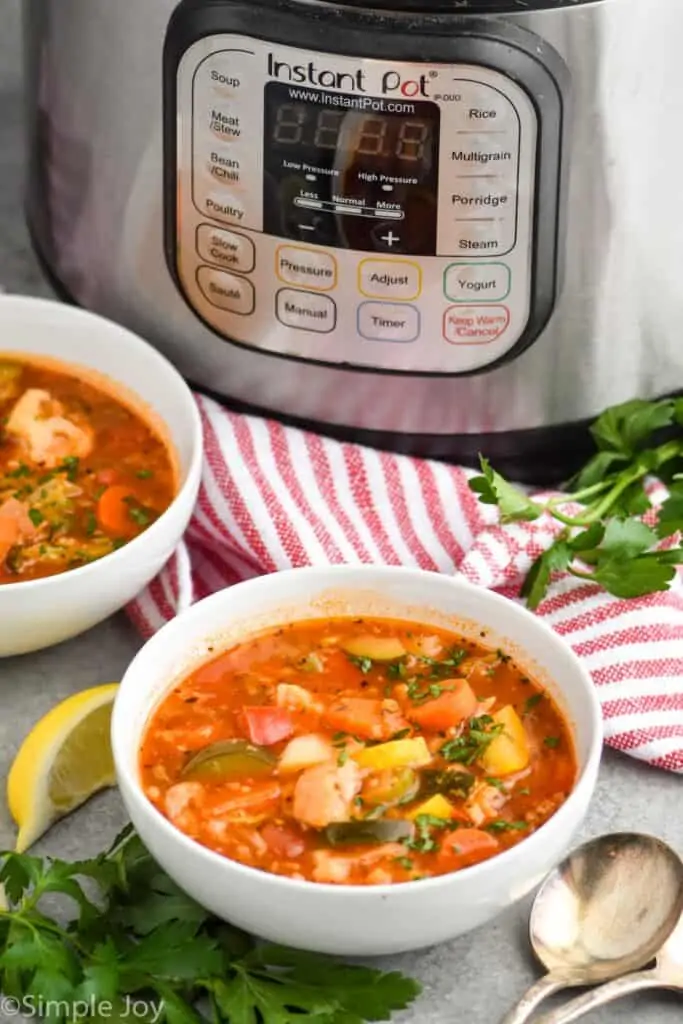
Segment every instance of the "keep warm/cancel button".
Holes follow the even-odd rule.
[[[505,305],[477,305],[463,306],[450,306],[445,312],[443,319],[443,336],[449,343],[459,345],[475,345],[491,343],[503,334],[510,322],[510,311]]]

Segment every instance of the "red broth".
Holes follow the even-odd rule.
[[[103,557],[145,531],[171,504],[177,489],[175,466],[167,445],[141,416],[111,394],[82,379],[36,363],[0,357],[0,585],[55,575]]]
[[[503,651],[492,651],[453,634],[415,624],[369,618],[300,622],[266,633],[221,654],[192,673],[163,700],[148,724],[140,752],[141,779],[146,796],[179,830],[222,855],[263,871],[314,882],[369,885],[412,881],[451,872],[485,860],[521,842],[553,815],[571,793],[578,770],[569,729],[555,703]]]

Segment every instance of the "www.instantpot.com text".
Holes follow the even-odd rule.
[[[415,104],[407,102],[386,100],[380,97],[360,96],[351,96],[339,93],[331,93],[314,90],[291,87],[288,91],[291,101],[301,101],[354,110],[368,111],[376,113],[388,112],[409,115],[415,114]]]

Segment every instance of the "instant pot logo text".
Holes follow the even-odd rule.
[[[290,63],[278,59],[270,52],[268,58],[268,74],[273,78],[296,84],[316,86],[322,88],[345,90],[363,94],[367,91],[367,72],[361,68],[351,71],[337,71],[316,65],[315,61],[299,64]],[[428,76],[423,74],[411,77],[403,77],[397,70],[387,70],[380,76],[379,89],[382,96],[394,96],[406,98],[428,97]]]

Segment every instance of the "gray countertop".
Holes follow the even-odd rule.
[[[426,987],[421,1001],[401,1018],[403,1024],[456,1024],[460,1021],[494,1024],[538,973],[529,953],[526,933],[529,905],[528,899],[494,923],[465,938],[420,954],[393,958],[391,964],[419,978]],[[52,650],[0,663],[0,778],[4,778],[19,742],[37,718],[63,697],[80,689],[119,678],[140,642],[128,622],[121,615],[77,639]],[[0,35],[0,285],[13,292],[51,295],[34,259],[23,222],[21,195],[22,148],[18,10],[21,0],[3,0]],[[683,851],[683,816],[677,813],[676,799],[681,797],[681,780],[609,752],[605,755],[599,786],[583,833],[585,837],[611,830],[640,830],[656,833]],[[116,792],[95,798],[88,806],[55,828],[40,848],[63,857],[89,856],[107,844],[125,818]],[[595,1014],[590,1020],[609,1024],[625,1019],[643,1024],[673,1024],[681,1021],[682,1003],[673,996],[651,994]],[[0,849],[12,846],[13,829],[4,802],[0,799]],[[19,1019],[4,1014],[0,1005],[1,1024]]]

